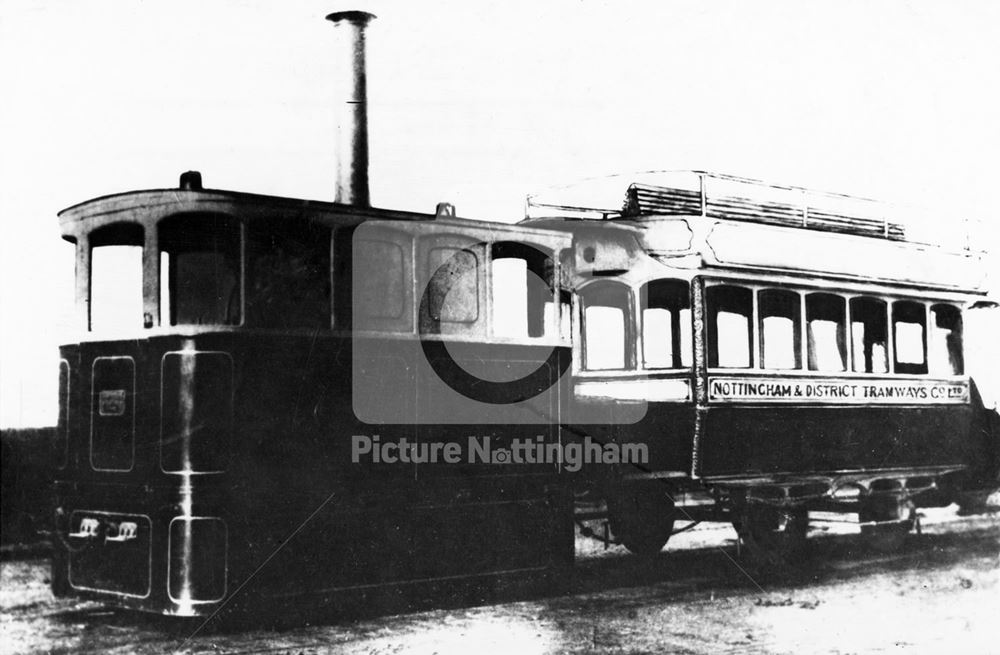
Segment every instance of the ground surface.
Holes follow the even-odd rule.
[[[430,601],[443,609],[401,608],[388,616],[294,619],[283,627],[269,625],[270,612],[242,627],[205,628],[196,623],[179,625],[156,618],[109,609],[95,603],[53,598],[47,587],[48,569],[44,560],[3,561],[0,582],[0,650],[4,653],[54,652],[155,653],[312,653],[335,652],[375,655],[404,653],[529,654],[536,653],[1000,653],[1000,515],[959,517],[949,510],[926,510],[922,534],[913,536],[901,551],[888,555],[864,547],[854,526],[833,523],[811,535],[814,555],[796,572],[769,578],[747,571],[738,562],[733,530],[720,525],[678,535],[653,563],[641,564],[615,546],[605,551],[600,543],[578,540],[579,564],[565,581],[564,590],[527,596],[522,592],[503,592],[486,604]]]

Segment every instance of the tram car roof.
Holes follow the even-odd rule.
[[[665,171],[616,176],[560,188],[527,198],[525,219],[520,225],[566,230],[576,234],[578,271],[584,274],[606,275],[627,269],[638,252],[670,267],[696,270],[802,276],[894,287],[905,287],[977,296],[986,295],[984,254],[972,248],[969,227],[958,220],[944,226],[940,216],[922,224],[914,215],[874,200],[700,171]],[[607,247],[608,242],[630,243],[618,249]]]

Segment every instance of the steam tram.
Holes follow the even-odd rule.
[[[184,173],[179,188],[132,192],[90,200],[59,214],[64,238],[75,244],[79,341],[62,347],[53,590],[166,614],[210,615],[243,598],[281,601],[455,580],[542,576],[573,562],[575,492],[599,496],[616,538],[638,554],[659,553],[679,518],[731,521],[752,551],[783,555],[803,545],[810,510],[857,512],[866,532],[893,541],[910,529],[915,505],[949,503],[958,491],[997,483],[997,417],[984,409],[962,363],[962,315],[982,298],[978,254],[916,245],[897,224],[840,206],[849,200],[700,173],[627,185],[625,207],[534,201],[525,222],[509,225],[456,218],[447,204],[431,215],[376,209],[368,205],[363,68],[356,69],[346,98],[336,202],[330,203],[204,189],[198,173]],[[472,456],[473,436],[503,451],[517,440],[561,446],[589,437],[606,444],[641,446],[649,455],[641,466],[591,465],[576,473],[559,461],[512,462]],[[347,12],[330,17],[362,66],[366,13]],[[396,444],[393,459],[373,456],[380,444]],[[450,449],[458,455],[442,463],[430,454]]]

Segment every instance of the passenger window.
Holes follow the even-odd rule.
[[[247,309],[249,320],[254,326],[274,328],[328,328],[330,323],[330,229],[304,221],[287,221],[270,225],[266,231],[252,233],[253,250],[248,263],[249,271]]]
[[[555,270],[550,257],[534,248],[515,242],[499,242],[491,246],[491,288],[493,335],[512,338],[543,337],[546,332],[546,308],[554,308],[553,276]]]
[[[913,374],[926,374],[927,370],[925,337],[926,331],[926,320],[925,305],[912,301],[898,301],[893,303],[892,316],[893,325],[895,372]]]
[[[355,262],[352,270],[346,270],[341,274],[351,277],[354,285],[353,298],[353,309],[358,319],[397,319],[402,317],[405,308],[406,276],[403,250],[394,242],[358,238],[353,242]]]
[[[476,255],[468,250],[441,247],[430,249],[428,256],[428,308],[431,319],[438,322],[473,323],[479,318],[478,290],[479,286],[478,273],[478,261]]]
[[[937,375],[961,375],[964,371],[964,366],[962,346],[962,319],[960,310],[954,306],[946,304],[936,304],[931,307],[931,322],[929,338],[929,361],[930,373]]]
[[[230,217],[216,214],[201,214],[176,216],[165,219],[159,225],[161,308],[161,322],[167,322],[171,325],[193,325],[215,324],[236,325],[241,322],[240,257],[241,245],[240,222]]]
[[[846,300],[838,295],[823,293],[814,293],[806,296],[807,347],[808,355],[808,366],[810,370],[830,372],[846,371]]]
[[[801,369],[801,304],[800,295],[793,291],[769,289],[758,292],[758,309],[760,320],[760,339],[761,367],[767,369]]]
[[[679,368],[691,366],[692,360],[690,301],[688,282],[680,280],[664,279],[653,281],[643,286],[640,292],[642,312],[643,347],[643,363],[646,368]]]
[[[888,373],[888,333],[887,302],[869,297],[858,297],[850,300],[852,354],[853,358],[853,371],[862,373],[883,374]]]
[[[90,330],[98,331],[143,328],[143,228],[139,225],[122,223],[107,226],[96,230],[90,234],[91,258],[90,283]]]
[[[629,363],[627,352],[627,319],[629,315],[629,289],[622,285],[611,283],[590,285],[581,291],[583,315],[584,368],[591,370],[604,370],[625,369]]]
[[[750,368],[752,364],[752,347],[753,331],[752,327],[753,299],[752,293],[748,288],[720,285],[706,288],[706,301],[708,317],[709,367],[734,368]]]

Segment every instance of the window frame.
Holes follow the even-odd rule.
[[[848,332],[847,336],[850,364],[850,371],[854,374],[865,376],[893,375],[894,350],[891,329],[891,308],[893,300],[887,297],[874,295],[867,293],[848,297],[847,302]],[[883,362],[885,371],[881,372],[859,370],[858,361],[855,356],[853,327],[855,322],[855,313],[854,304],[869,301],[874,305],[880,306],[881,311],[882,327],[884,331],[885,350]],[[874,370],[874,352],[872,356]],[[862,361],[862,369],[866,367]]]
[[[347,333],[368,333],[415,334],[418,319],[419,299],[415,297],[416,286],[415,277],[417,238],[410,232],[393,227],[362,224],[358,226],[335,227],[332,231],[331,254],[332,323],[334,330]],[[398,317],[354,317],[355,291],[354,285],[356,241],[368,241],[389,243],[396,246],[402,254],[401,268],[402,282],[402,311]],[[358,229],[365,230],[359,235]]]
[[[850,322],[849,306],[849,299],[843,294],[825,290],[818,290],[802,294],[804,312],[803,317],[803,324],[806,334],[805,345],[804,343],[806,369],[815,372],[835,375],[849,372],[853,369],[847,335]],[[811,352],[810,344],[817,341],[811,324],[813,320],[830,320],[819,318],[810,319],[810,299],[814,300],[818,303],[825,302],[829,297],[839,300],[838,307],[839,315],[836,324],[835,344],[840,355],[841,369],[824,369],[820,367],[818,351]],[[821,313],[827,310],[821,306],[816,311]]]
[[[427,252],[425,275],[429,285],[442,266],[455,262],[456,264],[471,263],[471,266],[460,265],[456,268],[465,276],[474,274],[474,278],[467,281],[471,295],[476,300],[473,306],[460,305],[461,309],[465,312],[459,316],[445,316],[447,307],[443,295],[440,300],[435,301],[436,296],[432,292],[428,299],[428,314],[431,321],[440,324],[466,324],[471,325],[480,321],[484,313],[480,300],[480,288],[483,282],[483,271],[485,262],[472,249],[446,246],[431,247]],[[451,254],[445,254],[435,269],[432,263],[438,251],[446,251]]]
[[[635,312],[635,325],[634,329],[636,369],[644,371],[691,371],[694,365],[694,338],[693,334],[694,308],[694,300],[692,288],[693,280],[675,276],[663,276],[646,279],[632,288],[637,302]],[[686,307],[680,307],[675,311],[670,311],[671,321],[671,358],[672,362],[670,366],[652,366],[647,363],[646,346],[646,310],[659,307],[649,307],[649,287],[658,283],[676,284],[678,287],[683,286],[685,291]],[[684,348],[686,340],[689,347],[686,359]],[[688,310],[688,318],[684,322],[683,317],[684,310]],[[684,363],[687,358],[688,364]]]
[[[926,342],[928,375],[949,377],[965,375],[966,366],[965,357],[965,331],[963,309],[955,304],[941,301],[933,301],[927,304],[928,316]],[[938,329],[937,324],[937,308],[946,308],[949,312],[954,311],[955,325],[951,330],[952,335],[957,335],[957,351],[952,350],[952,343],[948,342],[946,336],[945,349],[952,369],[951,373],[938,373],[934,371],[934,366],[932,362],[932,343],[931,334]]]
[[[576,289],[574,294],[577,305],[576,312],[579,327],[577,331],[580,345],[578,370],[584,373],[601,375],[610,373],[633,372],[637,370],[636,340],[636,310],[635,287],[626,282],[612,279],[596,280]],[[585,296],[602,289],[616,289],[624,291],[623,332],[623,366],[616,368],[588,368],[588,345],[586,319],[586,310],[588,306]]]
[[[890,304],[890,328],[893,345],[893,372],[898,374],[898,370],[901,366],[909,370],[902,371],[906,374],[928,376],[930,368],[929,363],[929,308],[927,303],[904,298],[895,300]],[[901,314],[909,308],[904,306],[915,308],[914,315],[919,316],[922,329],[922,361],[916,363],[899,361],[898,336],[897,326],[901,323],[910,323],[910,321],[903,321],[897,318],[897,311]]]
[[[192,211],[171,213],[158,218],[151,228],[155,231],[156,247],[155,255],[151,253],[145,256],[155,256],[156,276],[155,304],[159,314],[159,327],[170,330],[190,328],[215,328],[228,329],[247,326],[246,286],[247,280],[246,250],[247,246],[247,228],[246,219],[230,213],[215,211]],[[170,287],[169,275],[173,275],[173,271],[168,271],[168,279],[164,281],[164,272],[161,259],[163,253],[168,253],[168,257],[173,256],[172,250],[165,250],[162,232],[164,223],[188,221],[196,221],[206,217],[212,217],[235,224],[235,233],[237,241],[235,251],[237,259],[236,272],[237,278],[235,288],[238,294],[236,306],[239,320],[234,322],[208,323],[174,323],[172,319],[173,309],[169,304],[164,305],[166,300],[173,300],[174,291]],[[164,298],[162,292],[166,283],[170,297]]]
[[[805,300],[806,294],[799,290],[786,287],[770,287],[753,288],[755,306],[754,313],[757,317],[757,346],[759,354],[757,363],[760,370],[786,372],[784,371],[800,372],[807,369],[803,356],[804,351],[803,340],[805,333],[803,326],[805,319]],[[793,325],[794,366],[782,368],[764,366],[765,354],[765,340],[764,319],[772,316],[786,318],[781,314],[769,314],[765,316],[761,309],[762,298],[765,294],[784,295],[793,295],[797,301],[795,309],[791,318]]]
[[[484,265],[484,289],[487,320],[487,339],[492,343],[560,343],[566,340],[561,328],[566,310],[561,301],[564,290],[560,288],[560,265],[555,253],[540,245],[508,238],[486,242],[486,261]],[[526,332],[522,335],[496,334],[496,312],[495,284],[495,262],[509,259],[524,261],[526,277],[525,302]],[[533,274],[545,282],[548,288],[548,294],[542,294],[542,305],[534,310],[540,312],[537,318],[541,328],[541,333],[532,334],[531,305],[532,301],[531,280]],[[537,254],[543,267],[549,269],[540,275],[531,269],[532,260],[522,254],[532,255]],[[545,306],[552,302],[554,315],[552,325],[547,324]],[[503,253],[498,257],[497,251]]]
[[[488,299],[489,251],[491,242],[466,233],[447,231],[412,236],[417,250],[413,264],[415,290],[413,302],[419,334],[424,338],[446,337],[450,339],[478,339],[489,340],[489,304]],[[429,270],[430,253],[438,249],[448,249],[467,252],[474,256],[476,263],[476,281],[475,292],[477,313],[474,319],[466,321],[435,320],[430,311],[429,285],[436,271]],[[425,306],[425,296],[428,301]]]
[[[244,255],[243,259],[245,276],[243,283],[243,325],[263,329],[295,330],[304,329],[312,331],[331,329],[334,301],[332,248],[333,228],[323,222],[300,217],[281,220],[254,222],[244,226]],[[291,276],[314,285],[322,279],[327,291],[324,310],[314,317],[320,320],[282,326],[270,324],[274,317],[259,305],[263,297],[256,285],[263,279],[277,280],[282,276],[269,269],[258,269],[259,258],[273,247],[263,244],[267,237],[283,237],[286,243],[293,242],[315,244],[315,250],[308,250],[308,256],[319,254],[323,268],[319,269],[316,275]],[[280,225],[276,230],[269,227],[276,222]],[[291,252],[286,246],[285,253]]]
[[[146,307],[145,266],[147,254],[147,226],[141,222],[123,221],[113,221],[90,230],[86,238],[86,332],[91,333],[127,333],[144,329],[144,314]],[[95,250],[106,247],[118,247],[139,248],[139,268],[135,273],[137,277],[139,289],[139,312],[133,325],[115,325],[94,327],[94,289],[94,274]],[[81,247],[75,243],[76,251]]]
[[[704,340],[706,369],[727,372],[741,372],[761,370],[759,366],[760,356],[759,340],[756,338],[758,319],[757,289],[751,284],[745,283],[741,280],[725,280],[721,279],[712,283],[706,283],[705,287],[703,312],[704,318]],[[713,318],[710,311],[709,304],[710,288],[728,287],[745,290],[750,297],[750,313],[747,318],[747,343],[748,365],[744,367],[719,366],[718,340],[712,320],[718,318],[718,311]],[[715,365],[711,364],[714,349]]]
[[[964,364],[962,373],[947,375],[930,372],[928,336],[930,321],[934,319],[930,309],[937,304],[955,308],[958,313],[959,323],[964,326],[965,301],[929,294],[920,296],[901,293],[879,293],[868,290],[852,289],[835,286],[813,286],[795,283],[773,282],[751,278],[712,276],[698,276],[691,283],[703,285],[701,312],[703,316],[705,371],[713,375],[744,374],[787,376],[852,378],[866,379],[887,378],[948,379],[968,379],[964,335],[959,340],[958,351]],[[754,357],[751,368],[728,368],[708,365],[710,344],[709,334],[708,289],[715,286],[738,286],[752,290],[754,324],[759,331],[760,314],[758,292],[772,288],[800,293],[802,313],[801,330],[801,346],[803,367],[799,369],[766,369],[761,367],[760,335],[754,337]],[[809,370],[807,366],[807,329],[805,309],[805,296],[811,293],[826,293],[842,297],[845,301],[846,351],[846,368],[841,372]],[[888,371],[884,373],[866,373],[855,371],[851,330],[852,317],[851,302],[858,298],[871,298],[885,303],[886,313]],[[895,337],[892,316],[893,304],[902,300],[923,305],[926,317],[924,342],[925,356],[928,372],[920,373],[900,372],[895,369]]]

